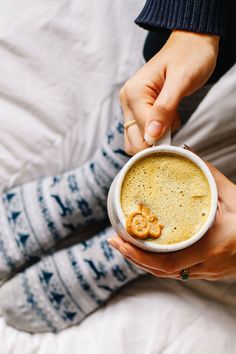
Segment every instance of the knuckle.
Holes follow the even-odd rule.
[[[147,148],[146,147],[145,145],[144,147],[141,141],[138,145],[137,143],[132,146],[133,152],[135,154]]]
[[[127,137],[129,137],[130,138],[126,140],[125,145],[125,151],[128,155],[132,156],[141,151],[145,149],[146,147],[146,145],[139,139],[138,138],[136,139],[134,135],[131,134],[133,133],[128,134],[127,132]]]
[[[133,156],[135,153],[133,150],[132,146],[130,145],[126,145],[125,148],[125,153],[131,156]]]
[[[160,102],[157,107],[158,112],[162,114],[168,114],[172,111],[172,107],[170,103],[169,102],[165,102],[165,103]]]
[[[132,80],[128,80],[124,85],[120,92],[121,97],[124,101],[124,99],[129,102],[130,101],[133,99],[133,94],[135,91],[133,87],[133,85],[131,81]]]
[[[189,70],[189,68],[185,68],[184,66],[180,68],[179,67],[179,71],[178,74],[180,82],[182,82],[182,83],[191,81],[193,79],[193,75],[192,70]]]
[[[124,86],[120,89],[119,94],[119,96],[120,102],[124,102],[125,98],[125,95]]]

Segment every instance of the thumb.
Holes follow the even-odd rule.
[[[183,96],[180,90],[181,85],[178,85],[174,80],[166,79],[162,89],[152,107],[149,114],[148,118],[145,123],[145,134],[144,139],[148,145],[153,145],[155,141],[159,139],[163,135],[167,129],[171,124],[178,117],[177,110],[178,106]]]

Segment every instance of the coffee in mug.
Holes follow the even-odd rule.
[[[208,218],[211,207],[211,193],[209,184],[207,178],[199,167],[187,158],[175,154],[165,153],[156,153],[144,157],[136,162],[129,170],[125,176],[121,189],[121,206],[126,222],[126,229],[132,236],[138,239],[143,239],[160,244],[172,244],[181,242],[187,240],[196,234],[203,226]],[[142,216],[141,210],[146,216],[146,223]],[[156,233],[151,230],[156,226]],[[149,227],[150,233],[147,232]],[[153,222],[149,220],[153,218]]]
[[[111,186],[108,197],[108,214],[112,225],[116,232],[124,239],[145,250],[156,252],[172,252],[188,247],[200,239],[208,231],[215,219],[218,197],[215,181],[207,165],[194,153],[179,147],[165,145],[161,145],[141,151],[129,160],[116,177]]]

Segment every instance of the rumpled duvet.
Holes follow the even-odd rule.
[[[50,0],[32,1],[1,0],[0,14],[0,192],[12,186],[46,175],[62,172],[80,165],[90,157],[100,143],[112,119],[113,107],[119,88],[140,67],[145,32],[132,23],[145,1],[137,0],[99,0]],[[209,354],[232,354],[236,352],[236,287],[234,281],[218,282],[190,281],[185,283],[146,276],[127,285],[106,304],[90,316],[79,326],[70,328],[56,335],[50,334],[30,335],[8,327],[0,316],[0,354],[6,354],[76,354]],[[173,143],[177,145],[187,143],[195,148],[200,155],[212,161],[232,180],[236,181],[236,167],[234,159],[236,151],[236,119],[235,115],[236,71],[234,67],[208,94],[184,128],[175,136]]]

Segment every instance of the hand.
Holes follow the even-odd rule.
[[[219,195],[218,208],[215,222],[212,228],[195,244],[183,250],[171,253],[157,254],[143,251],[117,237],[110,240],[111,245],[121,252],[125,258],[134,263],[139,267],[150,273],[159,277],[179,279],[181,270],[185,268],[189,268],[189,273],[190,279],[195,279],[218,280],[226,278],[236,278],[236,186],[231,182],[222,174],[212,166],[208,164],[215,179],[217,186]]]
[[[172,125],[177,126],[179,120],[177,112],[178,105],[183,97],[190,95],[199,89],[208,79],[214,70],[218,53],[219,37],[214,35],[210,35],[181,31],[173,31],[170,37],[164,47],[131,78],[126,82],[120,92],[120,99],[126,122],[135,119],[137,124],[126,129],[125,136],[125,148],[127,153],[131,155],[151,145],[162,136],[168,127]]]

